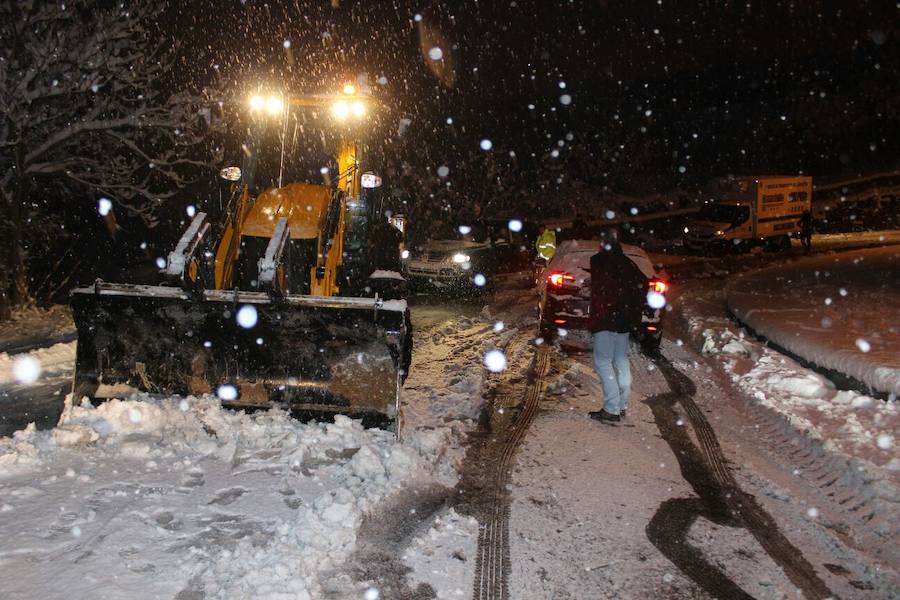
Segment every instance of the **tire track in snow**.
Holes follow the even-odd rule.
[[[508,577],[511,568],[509,544],[509,524],[510,500],[508,488],[512,464],[515,454],[538,410],[544,386],[544,378],[549,369],[551,349],[546,345],[538,348],[530,367],[528,384],[526,388],[522,411],[505,435],[490,473],[490,480],[481,494],[477,515],[481,523],[478,544],[472,600],[504,600],[509,598]],[[492,449],[489,445],[483,449],[490,454]]]
[[[699,499],[672,499],[663,503],[647,527],[647,534],[652,543],[687,575],[713,596],[732,598],[752,598],[715,566],[709,563],[699,550],[685,542],[685,537],[696,518],[702,516],[722,525],[746,528],[791,581],[809,598],[822,599],[833,595],[800,551],[782,534],[774,520],[753,497],[742,490],[728,469],[723,452],[713,429],[693,399],[696,389],[692,381],[663,356],[659,355],[653,360],[670,385],[671,391],[647,399],[663,437],[670,446],[678,461],[683,475],[698,495]],[[678,403],[687,415],[698,442],[694,444],[685,427],[679,425],[674,407]]]

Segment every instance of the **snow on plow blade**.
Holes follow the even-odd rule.
[[[263,292],[209,290],[194,294],[172,287],[96,283],[93,287],[73,290],[71,300],[78,337],[74,387],[76,399],[119,397],[133,389],[159,394],[197,395],[216,392],[226,405],[266,407],[277,403],[293,409],[398,418],[401,356],[407,330],[405,301],[387,301],[369,298],[290,296],[276,299]],[[242,318],[238,324],[237,313],[245,307]]]

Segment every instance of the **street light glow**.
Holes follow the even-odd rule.
[[[345,84],[343,87],[343,93],[348,95],[352,95],[356,93],[356,89],[354,85],[350,84]]]
[[[364,103],[358,100],[352,103],[351,108],[352,112],[355,117],[361,117],[365,115],[366,109]]]
[[[250,106],[251,110],[256,111],[262,110],[265,105],[265,99],[261,96],[257,95],[253,95],[250,100]]]

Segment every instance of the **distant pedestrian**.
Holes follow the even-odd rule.
[[[541,232],[536,241],[536,248],[539,255],[542,258],[548,263],[554,255],[556,250],[556,233],[554,229],[546,225],[542,225]]]
[[[811,252],[811,238],[813,230],[813,220],[809,210],[804,210],[800,219],[800,236],[801,242],[806,253]]]
[[[644,302],[647,283],[646,278],[636,265],[623,253],[616,230],[609,230],[603,234],[601,250],[590,259],[591,289],[591,301],[588,325],[593,337],[593,354],[594,366],[600,377],[604,396],[604,404],[602,410],[589,413],[591,417],[607,423],[619,422],[627,409],[632,381],[628,353],[630,348],[629,334],[639,326]]]

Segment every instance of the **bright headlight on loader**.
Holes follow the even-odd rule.
[[[251,110],[255,111],[259,111],[264,108],[266,103],[265,98],[259,95],[253,95],[250,99],[250,106]]]
[[[366,109],[365,105],[359,100],[353,102],[351,106],[351,110],[354,116],[359,118],[365,115]]]
[[[335,117],[339,120],[345,120],[349,116],[351,108],[345,100],[340,100],[335,102],[332,108],[332,111]]]
[[[281,98],[274,96],[270,96],[266,102],[266,107],[269,114],[274,115],[280,114],[284,108],[284,104]]]

